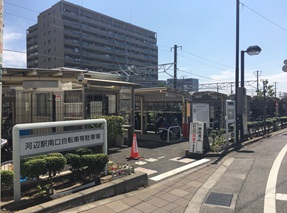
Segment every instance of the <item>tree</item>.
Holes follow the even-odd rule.
[[[274,85],[268,85],[268,81],[266,78],[265,80],[261,80],[263,83],[263,87],[262,91],[260,88],[257,93],[257,94],[259,97],[263,97],[264,95],[264,91],[265,93],[265,95],[268,97],[273,97],[275,96]]]

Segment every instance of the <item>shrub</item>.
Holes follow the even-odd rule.
[[[81,156],[79,154],[69,153],[65,155],[66,161],[67,159],[67,164],[71,166],[73,172],[78,171],[82,168]]]
[[[107,134],[108,140],[115,140],[118,135],[122,136],[124,133],[123,129],[124,119],[122,116],[117,116],[114,115],[110,116],[96,116],[92,118],[97,119],[101,118],[106,119],[107,123]]]
[[[93,153],[92,149],[84,147],[83,148],[79,148],[75,150],[75,153],[81,156],[87,154],[93,154]]]
[[[24,174],[25,175],[29,177],[30,179],[35,178],[37,179],[39,185],[40,174],[41,175],[45,175],[47,173],[46,164],[46,160],[42,158],[34,158],[30,159],[23,164],[24,168],[22,169],[25,171]]]
[[[106,166],[108,162],[108,156],[105,154],[86,154],[88,155],[83,155],[82,158],[83,166],[87,166],[87,170],[88,175],[93,175],[96,182],[97,180],[98,182],[101,173],[103,173]]]
[[[222,129],[218,130],[212,130],[209,136],[213,139],[213,141],[210,147],[211,150],[215,152],[216,152],[220,151],[225,143],[225,140],[224,135],[226,132],[226,130],[225,129]]]
[[[14,172],[12,171],[1,170],[0,173],[1,171],[1,187],[11,187],[13,183],[14,177]]]

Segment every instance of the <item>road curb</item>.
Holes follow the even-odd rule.
[[[55,212],[59,212],[67,209],[72,208],[102,199],[122,194],[135,190],[141,187],[146,187],[148,184],[148,177],[146,173],[136,172],[136,173],[100,185],[92,187],[88,189],[59,198],[36,206],[29,208],[24,209],[26,210],[17,211],[20,213],[41,213],[48,212],[50,213]]]

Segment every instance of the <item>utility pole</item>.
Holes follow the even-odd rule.
[[[238,112],[238,97],[239,79],[239,29],[240,19],[239,15],[240,15],[239,7],[240,3],[239,0],[236,0],[236,41],[235,60],[235,103],[236,101],[235,108],[236,115],[235,126],[235,143],[238,144],[239,142],[239,128],[240,116]]]
[[[173,80],[175,90],[176,88],[177,74],[177,48],[183,49],[182,48],[182,46],[173,45],[175,46],[172,48],[171,47],[171,52],[173,48],[174,50],[174,78]]]
[[[2,101],[2,67],[3,49],[3,31],[4,23],[3,19],[4,13],[4,1],[2,0],[0,0],[0,95],[1,93],[0,100],[0,128],[0,135],[2,135]],[[0,178],[0,206],[1,204],[1,183],[2,185],[1,176]],[[2,159],[1,155],[2,150],[0,150],[0,159]],[[1,166],[0,169],[1,171]]]
[[[266,100],[267,84],[267,80],[263,80],[262,83],[263,81],[263,95],[264,101],[263,108],[264,106],[263,113],[263,117],[264,127],[264,131],[263,133],[265,136],[266,132]]]
[[[261,71],[257,71],[255,72],[254,73],[256,77],[257,75],[257,90],[256,91],[258,96],[259,88],[259,76],[261,75]]]
[[[275,99],[276,97],[277,90],[276,92],[277,88],[277,83],[279,82],[274,82],[274,88],[275,86],[274,90],[275,88],[274,94],[275,92]]]

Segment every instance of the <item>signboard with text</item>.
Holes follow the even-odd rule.
[[[210,126],[209,105],[210,104],[202,103],[193,103],[192,106],[192,121],[195,122],[204,122],[208,128]]]
[[[37,155],[50,152],[57,152],[65,150],[74,149],[78,147],[91,146],[99,145],[104,143],[104,139],[103,137],[104,133],[104,129],[95,129],[91,130],[82,130],[57,134],[53,134],[41,136],[27,136],[19,138],[20,146],[20,156],[22,157],[24,156]]]
[[[191,122],[190,125],[189,145],[189,152],[192,153],[197,153],[202,154],[203,152],[204,133],[204,123],[202,122]]]

